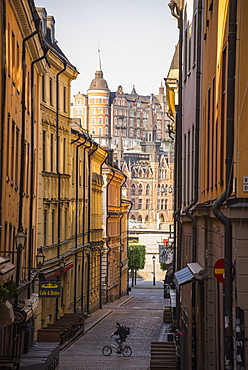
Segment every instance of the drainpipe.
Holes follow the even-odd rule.
[[[216,217],[224,226],[224,246],[225,268],[224,295],[224,308],[225,340],[225,369],[234,369],[234,360],[233,351],[234,347],[233,340],[233,316],[232,312],[233,308],[232,265],[232,221],[222,213],[220,209],[223,204],[232,192],[233,170],[234,131],[234,120],[235,98],[235,82],[236,60],[236,22],[237,0],[229,1],[229,24],[228,47],[228,72],[227,95],[227,112],[226,135],[226,190],[217,198],[213,204],[213,212]]]
[[[110,239],[111,239],[109,234],[107,233],[109,232],[108,223],[110,216],[110,214],[108,208],[109,203],[108,188],[114,177],[115,173],[115,171],[111,168],[112,173],[112,177],[111,178],[107,184],[106,191],[106,197],[107,209],[106,226],[106,233],[107,237],[106,241],[106,245],[108,249],[107,254],[107,266],[106,275],[108,279],[109,273],[109,256],[111,249],[111,248],[109,245]],[[108,303],[108,290],[107,292],[107,296],[106,299]],[[107,287],[109,287],[109,284],[107,279]]]
[[[128,265],[127,278],[127,295],[129,295],[129,267]],[[127,221],[128,223],[130,213],[133,205],[134,204],[130,201],[129,200],[130,206],[128,210],[128,214]],[[127,226],[127,251],[128,249],[128,245],[129,233],[128,224]]]
[[[1,121],[2,123],[0,129],[0,137],[1,141],[0,152],[0,189],[2,189],[3,174],[2,172],[3,170],[3,161],[4,139],[4,132],[5,114],[6,92],[6,31],[5,33],[6,25],[6,8],[5,1],[1,1],[1,18],[2,22],[0,22],[2,24],[1,31],[2,39],[3,43],[2,54],[2,68],[1,72],[2,78],[1,95],[2,93],[1,100]],[[0,225],[2,225],[2,190],[0,192]]]
[[[25,175],[25,135],[26,127],[25,116],[26,108],[25,104],[26,86],[26,42],[31,38],[38,34],[38,30],[36,30],[28,36],[23,39],[22,44],[22,129],[21,134],[22,132],[21,141],[21,152],[20,175],[20,180],[19,203],[19,214],[18,227],[18,231],[22,231],[23,229],[22,221],[23,203],[24,182],[25,178],[24,173]],[[19,279],[19,275],[17,278]]]
[[[90,273],[91,253],[90,242],[91,244],[91,222],[90,224],[91,218],[91,187],[92,183],[91,178],[92,180],[91,171],[91,162],[90,158],[92,154],[94,154],[97,150],[99,146],[100,145],[96,144],[96,148],[92,150],[89,154],[89,161],[88,166],[89,170],[88,183],[88,243],[90,250],[89,248],[88,257],[88,269],[87,288],[87,313],[90,314],[89,302],[90,296]]]
[[[60,257],[60,232],[61,214],[60,210],[61,200],[61,185],[60,181],[61,179],[61,175],[59,165],[59,158],[60,160],[59,151],[59,75],[63,73],[66,69],[67,64],[64,60],[64,67],[61,71],[56,74],[56,142],[57,166],[56,170],[58,177],[58,237],[57,256],[58,260]]]
[[[99,308],[102,309],[102,256],[104,252],[102,249],[104,245],[104,241],[100,247],[100,266],[99,283]],[[106,161],[109,155],[109,153],[108,153],[106,158],[105,159],[103,163],[102,161],[100,168],[101,166],[101,176],[103,172],[102,171],[103,164],[107,162]]]
[[[122,218],[124,217],[124,213],[122,212],[121,211],[120,224],[120,275],[119,280],[120,278],[119,293],[119,298],[121,298],[121,294],[122,290],[121,288],[122,286],[121,281],[122,283],[122,269],[123,265],[122,260],[122,248],[124,248],[124,245],[122,241]],[[125,177],[121,185],[120,190],[120,206],[121,208],[122,200],[122,188],[125,184],[127,180],[127,176],[124,174]]]
[[[177,111],[176,116],[176,124],[175,147],[175,171],[174,178],[175,190],[174,223],[174,261],[173,266],[174,272],[181,269],[181,255],[182,233],[182,224],[180,219],[182,200],[182,57],[183,35],[183,9],[179,9],[174,1],[172,1],[168,4],[170,8],[172,15],[178,20],[179,36],[179,83],[178,87],[179,91],[178,97],[179,99]],[[176,291],[176,307],[177,329],[180,325],[180,296],[178,291]],[[175,8],[177,13],[175,13]]]
[[[30,144],[31,158],[30,181],[30,186],[29,209],[29,237],[28,260],[28,281],[31,282],[31,272],[33,265],[33,252],[34,248],[33,241],[33,201],[35,196],[34,191],[34,187],[35,179],[34,181],[35,173],[35,157],[34,138],[35,134],[34,127],[36,122],[35,119],[35,94],[34,71],[34,65],[42,60],[46,58],[47,53],[49,49],[47,47],[44,51],[44,55],[31,62],[31,137]],[[28,293],[30,296],[30,284],[28,287]]]
[[[196,262],[196,243],[197,239],[196,224],[196,218],[192,214],[192,210],[190,213],[190,209],[195,206],[198,200],[199,190],[199,144],[200,122],[201,91],[201,68],[202,30],[202,0],[199,0],[198,7],[197,42],[197,50],[196,73],[196,100],[195,123],[195,156],[194,160],[195,164],[194,173],[194,198],[192,202],[185,208],[185,212],[192,222],[192,262]],[[196,336],[196,314],[195,310],[196,304],[196,282],[193,282],[192,285],[192,369],[197,369]]]
[[[85,241],[85,218],[86,214],[85,209],[85,205],[86,187],[85,185],[86,181],[85,182],[86,175],[85,173],[86,169],[86,163],[85,159],[86,155],[86,149],[88,149],[92,147],[93,143],[91,140],[90,145],[84,147],[84,158],[83,177],[83,208],[82,227],[82,241],[83,247],[84,249]],[[84,250],[83,248],[82,255],[82,280],[81,305],[81,306],[84,311],[84,267],[85,257]]]
[[[75,210],[76,214],[75,233],[75,257],[74,276],[74,313],[76,313],[77,293],[77,257],[78,251],[77,253],[78,243],[78,194],[79,180],[79,176],[78,171],[79,173],[78,162],[78,148],[86,143],[86,138],[84,138],[84,142],[81,143],[76,146],[76,205]],[[75,140],[70,143],[72,144],[80,140],[80,137]]]

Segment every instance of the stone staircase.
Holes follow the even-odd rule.
[[[153,342],[152,341],[151,346],[151,347],[150,370],[161,369],[171,370],[175,370],[177,362],[176,349],[174,342]]]

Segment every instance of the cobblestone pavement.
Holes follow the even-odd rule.
[[[62,351],[60,355],[60,370],[77,370],[81,369],[108,370],[128,370],[126,369],[146,370],[149,368],[150,356],[150,342],[159,340],[163,327],[163,310],[164,306],[163,291],[161,288],[151,289],[139,288],[133,288],[129,296],[123,297],[118,301],[104,305],[103,309],[99,310],[86,320],[86,333],[78,339],[68,348]],[[119,320],[121,324],[125,324],[130,327],[131,333],[127,340],[127,344],[131,346],[133,352],[131,357],[126,358],[122,355],[117,354],[113,348],[112,354],[108,357],[103,356],[101,351],[103,346],[110,343],[116,344],[113,338],[111,340],[110,335],[115,329],[115,322]]]

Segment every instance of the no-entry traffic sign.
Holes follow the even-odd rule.
[[[223,258],[218,260],[217,260],[214,266],[214,274],[216,279],[223,284],[224,284],[225,276],[225,259]],[[232,272],[233,278],[234,280],[234,275],[235,269],[234,271],[234,266],[232,268]]]
[[[225,280],[224,272],[225,274],[224,264],[224,260],[225,262],[224,258],[217,260],[214,266],[214,274],[217,280],[222,283],[224,284],[224,278]]]

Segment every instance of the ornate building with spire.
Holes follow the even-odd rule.
[[[171,122],[167,114],[168,109],[162,81],[160,86],[158,95],[138,95],[134,85],[130,94],[125,92],[120,84],[115,92],[111,92],[106,81],[103,77],[103,73],[101,65],[100,51],[98,51],[98,63],[95,75],[86,94],[79,93],[75,95],[71,107],[71,115],[80,122],[81,126],[87,130],[94,140],[114,151],[115,164],[124,171],[127,177],[128,198],[132,199],[133,205],[130,217],[134,220],[141,222],[143,227],[155,229],[168,229],[168,223],[172,223],[173,181],[173,142],[168,127]]]

